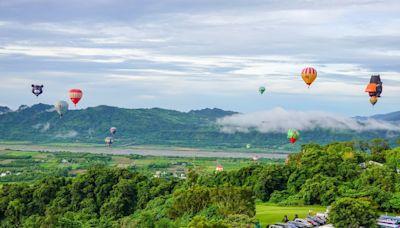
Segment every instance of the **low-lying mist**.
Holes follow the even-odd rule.
[[[221,118],[217,120],[217,123],[220,127],[222,132],[228,133],[243,132],[248,132],[251,130],[255,130],[264,133],[286,133],[289,128],[294,128],[301,131],[302,130],[326,129],[337,130],[352,130],[358,132],[376,130],[400,131],[400,125],[394,123],[367,118],[364,120],[358,120],[354,118],[341,116],[337,114],[322,112],[307,112],[286,110],[282,108],[277,108],[267,111],[265,111],[241,114],[237,114]]]

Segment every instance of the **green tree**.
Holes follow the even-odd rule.
[[[400,146],[400,138],[399,136],[396,140],[396,144]]]
[[[385,163],[385,151],[390,149],[389,143],[388,140],[386,140],[377,138],[372,140],[371,139],[370,147],[372,160],[383,163],[384,161]]]
[[[173,203],[170,209],[169,213],[172,218],[176,218],[186,213],[194,215],[196,214],[208,206],[211,202],[211,189],[206,187],[200,186],[195,186],[188,189],[180,189],[174,192],[173,199]]]
[[[397,192],[393,194],[389,202],[391,209],[396,212],[400,212],[400,192]]]
[[[44,179],[37,184],[35,186],[33,193],[32,203],[34,206],[37,214],[44,215],[46,206],[54,199],[56,195],[60,188],[66,185],[66,181],[64,177],[59,178],[55,177],[50,177]]]
[[[330,221],[335,227],[339,227],[358,228],[362,226],[365,227],[377,227],[376,222],[378,215],[375,208],[372,206],[371,202],[365,199],[360,198],[354,199],[356,198],[338,198],[332,205],[331,210],[329,216]]]
[[[21,219],[23,215],[25,210],[26,210],[26,206],[22,203],[20,199],[16,199],[9,202],[6,212],[5,211],[5,216],[6,214],[8,220],[18,228],[21,222]]]
[[[397,179],[395,174],[394,171],[385,166],[379,166],[373,165],[369,167],[359,176],[359,178],[355,181],[356,187],[357,185],[359,189],[368,188],[372,186],[376,187],[380,189],[380,191],[394,192],[395,188],[395,184]]]
[[[136,184],[134,180],[121,179],[117,184],[113,186],[113,189],[110,194],[110,198],[105,202],[101,208],[101,215],[113,218],[120,218],[128,215],[133,213],[136,206],[137,200],[137,195]]]
[[[333,202],[338,195],[338,188],[339,182],[337,178],[322,176],[324,175],[316,174],[312,179],[308,179],[305,184],[301,187],[301,191],[298,193],[305,203],[309,205],[317,204],[328,205]]]
[[[289,173],[289,171],[286,166],[280,165],[270,165],[263,168],[257,175],[257,179],[254,185],[254,190],[257,197],[263,201],[268,201],[272,193],[276,190],[284,190],[287,184]]]
[[[203,216],[195,216],[188,226],[190,228],[227,228],[232,227],[220,220],[214,221],[216,220],[209,220]]]
[[[211,195],[212,199],[212,204],[217,206],[220,212],[226,216],[234,214],[240,214],[247,215],[253,217],[255,214],[255,198],[253,193],[250,188],[244,187],[221,187],[213,190]]]
[[[386,161],[386,165],[391,168],[394,172],[400,172],[400,148],[396,148],[391,150],[386,151],[385,158]]]

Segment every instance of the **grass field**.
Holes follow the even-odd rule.
[[[280,223],[284,217],[284,214],[288,216],[289,220],[293,219],[295,214],[298,214],[299,218],[305,218],[311,209],[314,213],[322,213],[326,211],[326,207],[324,206],[312,205],[314,206],[302,206],[300,207],[296,206],[290,207],[292,206],[278,206],[273,204],[267,203],[256,203],[256,217],[264,228],[268,224]],[[379,212],[379,214],[384,215],[396,216],[400,216],[400,214],[396,214],[383,212]]]
[[[266,203],[257,203],[256,208],[256,217],[262,225],[264,227],[268,224],[272,224],[276,223],[281,222],[285,214],[286,215],[287,215],[290,220],[293,219],[294,215],[297,214],[301,218],[306,217],[310,210],[314,211],[315,212],[324,212],[326,211],[326,207],[322,206],[315,206],[293,207],[284,207]]]

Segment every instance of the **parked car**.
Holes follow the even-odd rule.
[[[293,224],[287,223],[290,227],[291,228],[297,228],[297,226]]]
[[[304,224],[306,227],[312,227],[314,226],[305,219],[296,218],[294,221],[297,222]]]
[[[316,216],[317,216],[324,219],[326,221],[328,217],[328,214],[326,213],[317,213]]]
[[[319,223],[315,221],[310,218],[306,218],[307,222],[311,223],[313,226],[319,226],[320,224]]]
[[[294,221],[290,221],[287,223],[295,225],[297,228],[306,228],[308,227],[304,224],[299,222]]]
[[[290,228],[285,226],[284,226],[280,224],[272,224],[274,225],[270,225],[269,228]]]
[[[318,213],[315,217],[319,218],[319,219],[323,220],[324,223],[326,223],[328,219],[328,217],[323,215],[318,215]]]
[[[270,227],[268,228],[278,228],[276,227],[283,228],[296,228],[298,227],[292,224],[286,223],[277,223],[273,225],[268,226]]]
[[[285,227],[275,224],[273,225],[269,225],[268,228],[283,228]]]
[[[322,225],[326,223],[326,222],[323,218],[316,216],[307,216],[307,219],[310,219],[316,222],[317,223],[319,224],[317,225]]]
[[[380,216],[380,217],[377,221],[378,227],[383,228],[400,228],[400,216],[394,217],[396,216]]]

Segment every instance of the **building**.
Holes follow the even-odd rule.
[[[224,166],[219,165],[217,166],[216,167],[216,172],[222,172],[224,168],[222,167]]]

